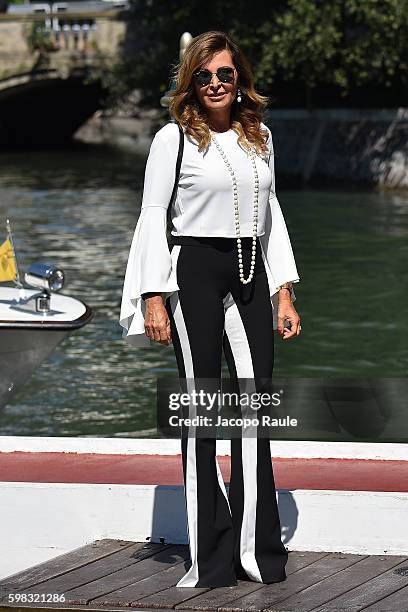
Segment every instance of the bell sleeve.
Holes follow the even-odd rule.
[[[152,341],[145,335],[144,320],[146,306],[141,294],[152,292],[161,293],[164,300],[179,289],[167,240],[167,210],[174,184],[177,149],[173,152],[163,134],[164,127],[154,136],[146,164],[141,211],[134,232],[130,248],[123,286],[119,323],[122,327],[122,338],[131,346],[140,347],[153,345]]]
[[[269,134],[268,140],[269,156],[268,163],[272,176],[272,181],[269,196],[269,205],[267,208],[265,223],[265,232],[260,238],[265,266],[267,272],[271,298],[274,314],[274,328],[277,329],[278,287],[284,283],[291,281],[295,283],[300,281],[292,248],[285,220],[275,190],[275,179],[274,156],[273,144],[271,131],[267,127]],[[293,286],[291,292],[292,301],[296,301],[296,297]]]

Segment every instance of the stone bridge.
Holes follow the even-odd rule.
[[[51,5],[43,4],[29,5],[29,12],[12,12],[0,13],[0,149],[21,148],[26,149],[67,144],[75,131],[102,105],[105,93],[99,74],[115,61],[127,27],[123,9],[107,2],[61,3]],[[27,5],[16,5],[14,10],[18,11]]]

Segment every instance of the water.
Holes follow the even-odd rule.
[[[63,291],[88,303],[96,311],[93,321],[64,340],[2,411],[0,422],[0,435],[123,437],[147,437],[156,435],[155,402],[157,376],[177,376],[177,369],[172,347],[130,348],[121,338],[121,329],[118,323],[122,284],[130,245],[139,212],[145,159],[132,151],[104,146],[87,146],[66,151],[0,154],[0,219],[11,219],[21,274],[35,260],[55,263],[66,271],[67,284]],[[408,351],[406,316],[406,263],[408,259],[408,195],[403,193],[374,193],[358,190],[330,191],[326,190],[280,191],[278,178],[278,194],[290,232],[301,281],[295,288],[297,299],[295,305],[302,319],[302,335],[286,343],[276,336],[275,376],[283,377],[370,377],[407,377]]]

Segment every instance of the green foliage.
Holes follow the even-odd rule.
[[[274,18],[266,21],[259,27],[259,33],[263,42],[261,58],[257,70],[258,77],[262,79],[265,83],[272,84],[276,74],[281,74],[285,80],[300,80],[307,83],[311,88],[317,84],[335,56],[341,40],[341,33],[338,28],[340,17],[339,3],[333,2],[325,3],[307,0],[288,0],[285,9],[277,12]]]
[[[28,47],[31,53],[38,51],[41,56],[46,56],[49,52],[53,50],[53,44],[50,38],[49,33],[47,33],[40,23],[33,21],[28,27],[26,34],[26,39]]]
[[[121,61],[116,66],[117,86],[114,75],[110,77],[110,86],[122,92],[127,89],[140,88],[144,96],[142,102],[157,106],[159,97],[169,87],[170,66],[178,61],[179,36],[186,30],[195,36],[202,32],[217,29],[228,32],[241,46],[253,67],[258,90],[266,95],[271,92],[276,78],[293,83],[307,91],[310,103],[310,92],[318,85],[336,86],[341,94],[346,95],[352,87],[377,84],[387,87],[396,79],[406,85],[408,80],[408,0],[287,0],[253,1],[235,0],[205,0],[131,0],[131,15]]]
[[[340,68],[348,82],[353,81],[359,85],[374,81],[382,83],[388,87],[391,83],[391,78],[398,73],[405,84],[408,79],[407,65],[408,57],[408,0],[367,0],[363,2],[356,0],[344,0],[344,14],[345,18],[344,41],[340,55]]]

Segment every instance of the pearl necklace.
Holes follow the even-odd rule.
[[[254,178],[254,193],[253,216],[253,225],[252,248],[250,273],[247,279],[245,279],[243,270],[242,251],[240,229],[239,209],[237,184],[235,175],[231,165],[226,155],[213,134],[211,134],[211,138],[225,163],[232,179],[233,187],[233,194],[236,236],[237,243],[238,257],[239,275],[240,281],[244,284],[250,283],[253,277],[255,265],[258,218],[258,204],[259,182],[255,158],[252,148],[249,153],[253,168]]]

